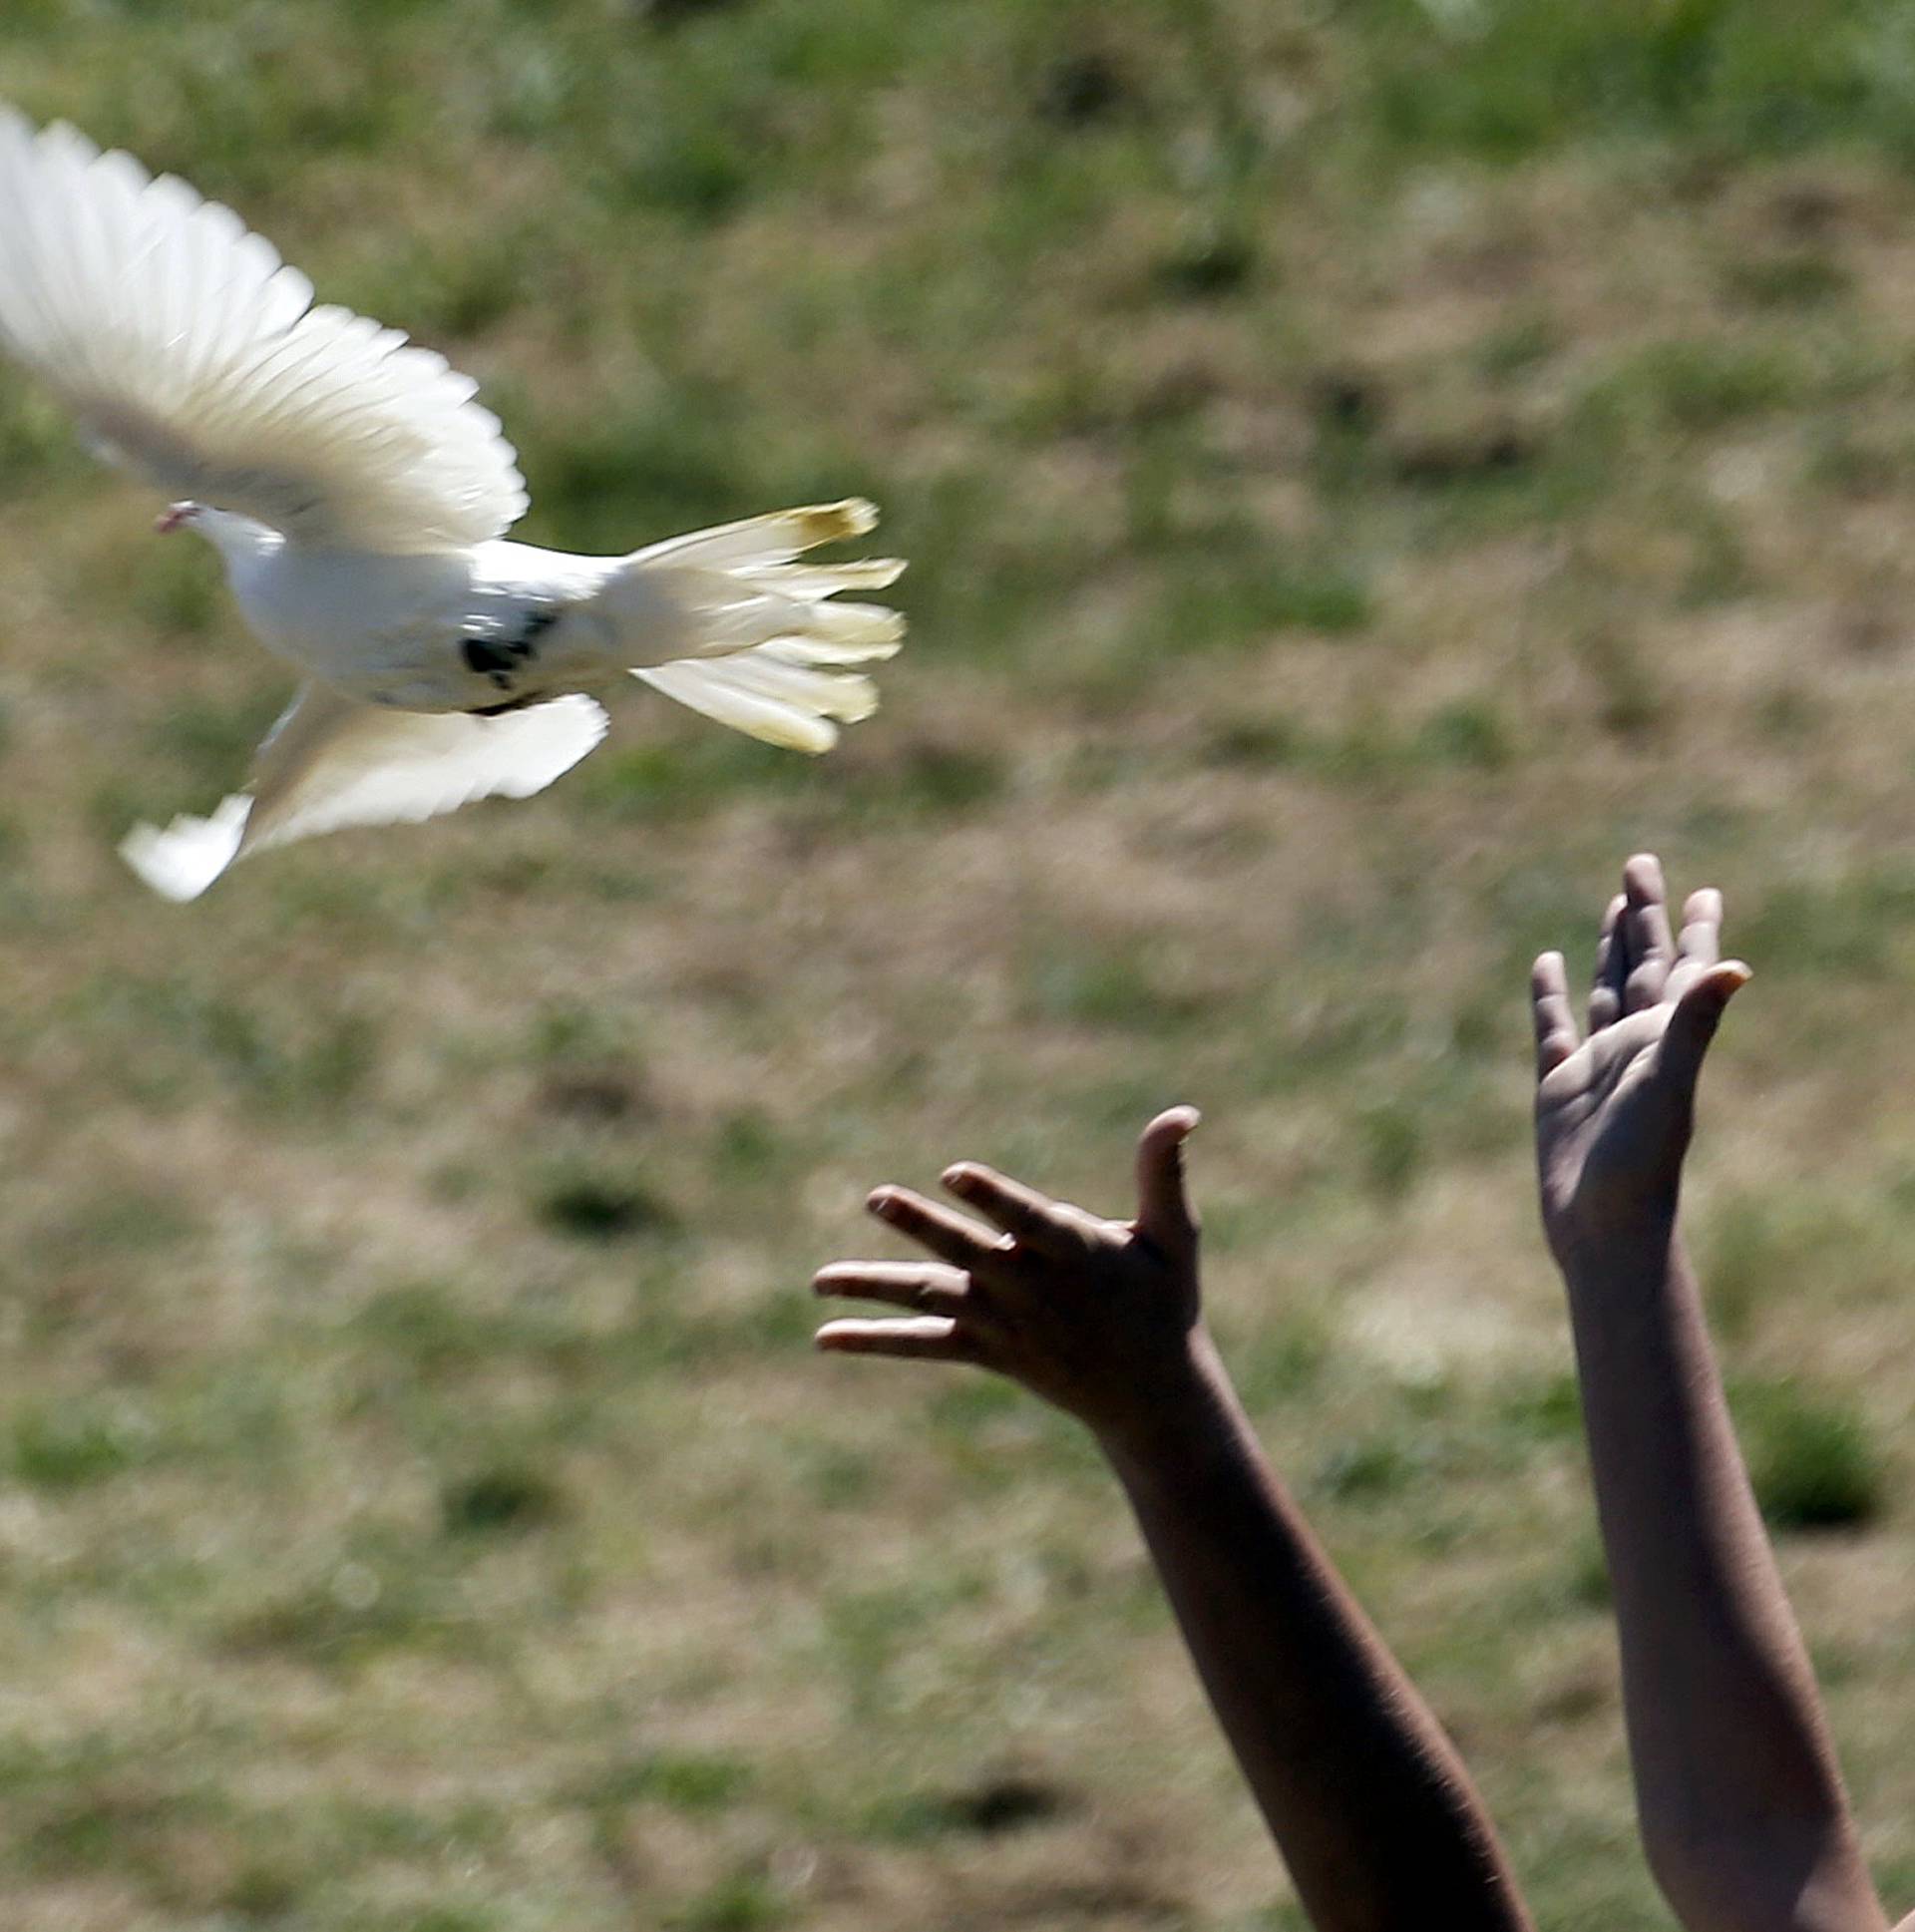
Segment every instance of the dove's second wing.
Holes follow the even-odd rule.
[[[423,714],[361,705],[317,683],[308,683],[256,755],[251,793],[230,795],[208,818],[178,817],[167,830],[138,826],[122,844],[122,855],[151,887],[176,901],[195,898],[242,854],[347,827],[425,820],[486,796],[526,797],[543,789],[589,752],[605,734],[606,714],[595,701],[578,693],[494,717],[460,713]]]
[[[312,306],[312,285],[231,212],[171,176],[154,180],[128,155],[100,152],[69,127],[39,131],[0,106],[0,346],[42,379],[79,418],[95,445],[176,496],[238,512],[311,544],[404,553],[457,549],[498,537],[526,508],[525,489],[497,419],[472,400],[477,385],[397,332],[338,307]]]

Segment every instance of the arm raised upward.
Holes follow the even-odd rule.
[[[1599,1513],[1620,1628],[1626,1716],[1644,1845],[1660,1886],[1689,1932],[1878,1932],[1885,1922],[1861,1856],[1816,1688],[1737,1448],[1693,1275],[1678,1232],[1679,1191],[1701,1065],[1726,1003],[1749,975],[1741,964],[1720,960],[1722,900],[1713,890],[1694,894],[1672,933],[1660,863],[1643,854],[1631,860],[1603,922],[1586,1033],[1578,1030],[1560,954],[1539,958],[1531,978],[1537,1049],[1536,1133],[1544,1226],[1568,1290]]]
[[[879,1301],[909,1312],[893,1319],[832,1321],[818,1335],[824,1350],[976,1364],[1003,1373],[1089,1425],[1127,1493],[1204,1685],[1313,1921],[1326,1932],[1514,1932],[1528,1923],[1490,1822],[1453,1747],[1344,1585],[1262,1452],[1201,1318],[1197,1224],[1186,1199],[1182,1148],[1197,1115],[1179,1107],[1150,1122],[1137,1149],[1139,1209],[1132,1220],[1103,1220],[971,1162],[947,1170],[944,1185],[991,1226],[902,1188],[879,1189],[871,1210],[938,1258],[930,1263],[840,1262],[816,1278],[820,1293]]]

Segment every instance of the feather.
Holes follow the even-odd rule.
[[[876,507],[863,499],[848,499],[835,504],[794,509],[711,528],[655,544],[635,553],[630,563],[685,565],[712,571],[739,571],[755,567],[787,565],[804,551],[823,544],[867,535],[877,524]]]
[[[834,719],[855,723],[877,709],[877,693],[868,678],[838,675],[776,659],[767,648],[715,659],[678,661],[633,670],[632,675],[689,708],[751,736],[782,747],[816,753],[830,749],[839,736]]]
[[[577,694],[491,717],[462,713],[423,714],[361,705],[318,683],[308,683],[269,734],[255,758],[251,793],[228,796],[209,818],[178,817],[167,830],[138,826],[121,845],[122,856],[151,887],[176,901],[196,898],[234,861],[245,854],[347,827],[423,821],[487,796],[527,797],[545,788],[596,746],[606,730],[606,713],[593,699]]]
[[[77,417],[91,444],[173,495],[240,513],[311,546],[403,553],[459,549],[500,536],[526,509],[525,488],[497,418],[472,401],[476,385],[397,332],[336,306],[312,306],[312,285],[234,215],[171,177],[153,181],[129,155],[100,152],[64,125],[35,134],[14,112],[0,108],[0,345],[48,386]]]

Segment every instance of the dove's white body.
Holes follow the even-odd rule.
[[[241,613],[267,648],[303,672],[305,683],[255,759],[250,791],[229,796],[209,817],[136,829],[121,849],[146,880],[173,898],[193,898],[242,853],[345,826],[421,819],[488,795],[524,797],[550,783],[601,740],[606,714],[586,693],[634,676],[705,715],[778,745],[818,752],[876,705],[869,679],[847,668],[894,653],[903,623],[882,605],[831,601],[842,590],[884,588],[904,567],[887,559],[824,566],[795,562],[811,547],[868,532],[876,514],[859,500],[748,519],[611,558],[573,556],[505,539],[528,502],[513,452],[468,380],[394,330],[313,300],[311,284],[228,210],[60,125],[38,132],[0,104],[0,345],[71,407],[99,450],[182,498],[161,527],[192,526],[219,548]]]
[[[228,518],[209,531],[226,557],[229,582],[243,615],[262,643],[288,662],[362,702],[418,712],[480,712],[601,686],[629,669],[664,662],[696,645],[695,626],[662,586],[617,559],[579,556],[499,540],[454,553],[389,556],[299,546],[258,525]],[[626,571],[615,617],[596,600]]]

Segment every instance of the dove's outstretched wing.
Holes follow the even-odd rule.
[[[248,794],[229,795],[208,818],[179,817],[165,830],[140,825],[121,843],[122,856],[152,888],[175,901],[197,898],[238,856],[346,827],[426,820],[486,796],[527,797],[543,789],[589,752],[603,737],[608,716],[595,701],[579,693],[494,716],[459,713],[423,714],[361,705],[318,683],[306,684],[259,749]]]
[[[173,495],[244,514],[309,544],[398,553],[459,549],[500,536],[525,510],[528,498],[498,420],[472,400],[477,385],[402,334],[335,306],[312,306],[312,285],[234,215],[171,176],[154,180],[125,153],[101,153],[71,127],[33,128],[0,106],[0,346],[42,379],[79,418],[93,443]]]

